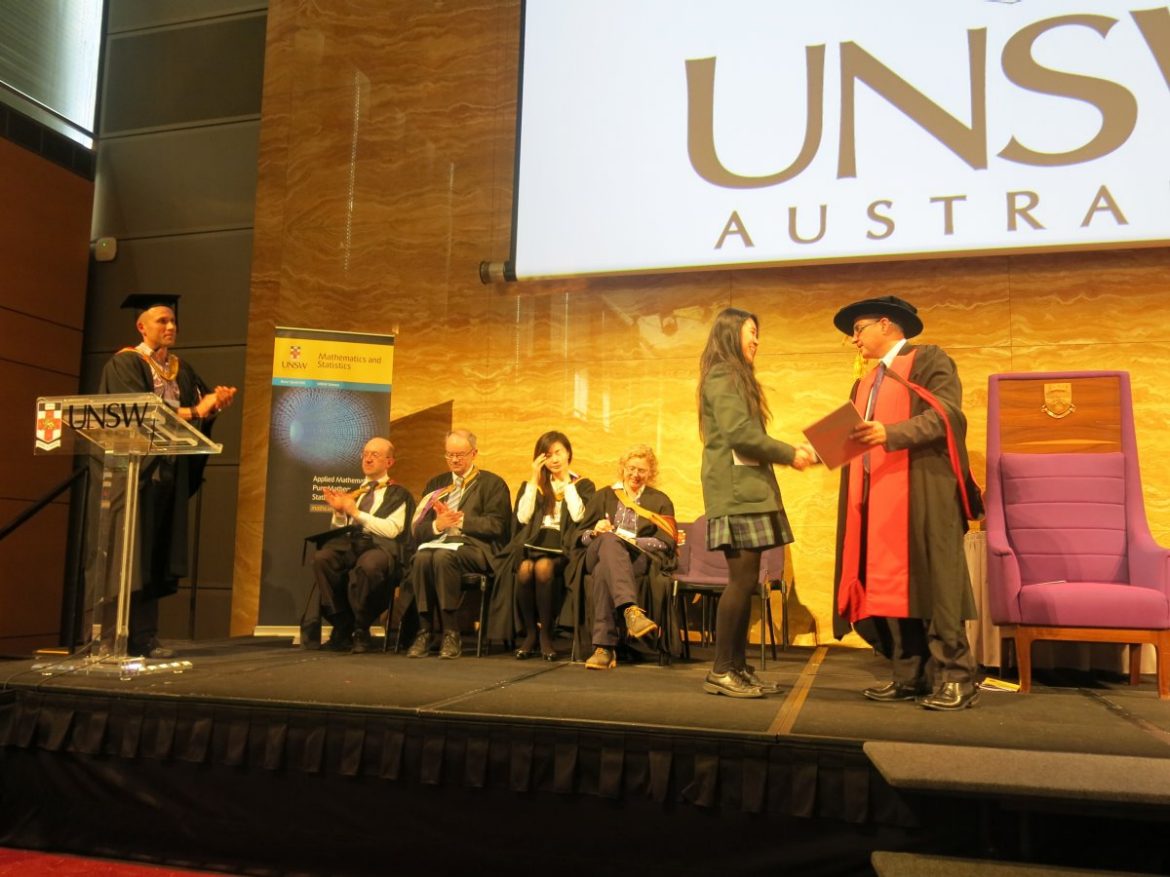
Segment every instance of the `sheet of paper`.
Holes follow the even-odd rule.
[[[429,550],[433,549],[454,551],[459,549],[462,544],[457,542],[435,541],[419,544],[416,550]]]

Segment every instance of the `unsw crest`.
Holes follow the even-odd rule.
[[[36,448],[43,450],[53,450],[60,447],[63,430],[63,421],[60,403],[38,401],[37,410],[36,435]]]

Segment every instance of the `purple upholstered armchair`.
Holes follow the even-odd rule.
[[[1036,640],[1130,643],[1130,673],[1133,684],[1139,682],[1141,644],[1152,643],[1157,651],[1157,684],[1160,699],[1170,698],[1170,552],[1154,543],[1145,516],[1135,439],[1129,377],[1127,372],[1065,372],[992,375],[989,380],[986,518],[990,612],[1003,640],[1014,637],[1022,692],[1030,691],[1032,643]]]

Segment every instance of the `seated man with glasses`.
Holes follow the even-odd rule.
[[[333,651],[368,652],[370,644],[369,626],[388,606],[391,589],[396,586],[409,559],[410,531],[407,524],[414,510],[414,500],[409,491],[389,478],[388,471],[395,464],[393,444],[385,438],[377,437],[369,440],[362,450],[361,463],[364,481],[355,491],[323,488],[324,501],[333,510],[332,527],[351,527],[350,534],[331,539],[318,549],[313,560],[316,593],[310,600],[302,624],[302,645],[308,648],[320,647],[322,613],[330,622],[334,631],[324,648]]]
[[[492,558],[508,543],[512,512],[509,489],[501,477],[476,467],[477,443],[475,435],[463,428],[448,433],[445,444],[445,455],[449,471],[434,477],[427,484],[412,522],[413,535],[418,547],[412,563],[409,585],[404,587],[404,596],[414,600],[421,627],[407,653],[410,658],[424,658],[430,653],[434,609],[439,609],[442,631],[440,658],[451,659],[459,657],[462,649],[457,617],[462,598],[461,578],[465,573],[492,573]]]

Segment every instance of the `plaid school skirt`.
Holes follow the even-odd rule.
[[[706,544],[708,550],[719,550],[725,547],[737,549],[753,549],[762,550],[793,542],[794,538],[789,528],[775,512],[753,514],[742,514],[709,518],[707,522]]]

